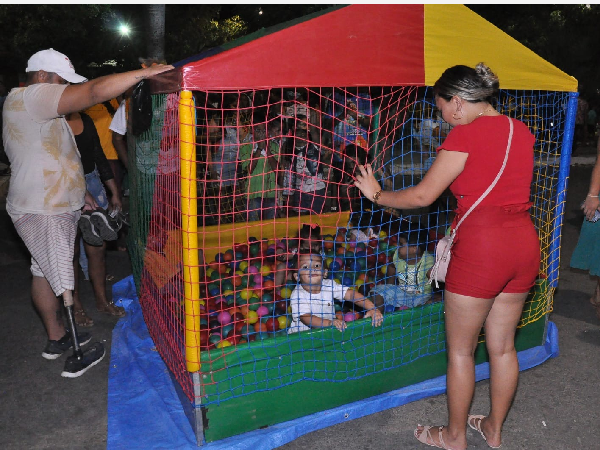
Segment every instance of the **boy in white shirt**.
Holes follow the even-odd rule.
[[[344,320],[336,318],[334,300],[344,300],[353,302],[366,310],[365,317],[371,317],[373,326],[380,326],[383,320],[383,316],[371,301],[353,289],[339,284],[333,280],[324,279],[328,271],[322,267],[322,256],[317,253],[299,253],[298,260],[298,271],[294,276],[298,284],[290,296],[292,311],[292,322],[287,334],[308,330],[312,328],[321,328],[334,326],[342,332],[346,327]]]

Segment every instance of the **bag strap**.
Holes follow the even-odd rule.
[[[480,197],[469,209],[463,216],[454,229],[452,233],[454,235],[461,224],[468,216],[472,212],[474,208],[480,204],[491,191],[495,186],[499,180],[506,166],[507,162],[512,141],[513,133],[513,123],[512,119],[508,116],[509,124],[509,134],[507,147],[505,157],[502,165],[498,173],[493,181],[483,194]]]

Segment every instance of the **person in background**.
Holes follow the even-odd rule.
[[[275,218],[276,210],[277,183],[276,176],[278,167],[279,147],[273,141],[268,141],[267,137],[265,117],[255,117],[256,122],[252,128],[252,142],[240,146],[240,154],[241,166],[247,177],[247,208],[249,221],[265,220]]]
[[[597,219],[600,215],[600,201],[599,197],[600,189],[600,138],[597,143],[597,158],[592,172],[587,196],[583,202],[581,208],[584,214],[584,219],[577,244],[571,257],[570,266],[574,268],[589,271],[590,275],[597,278],[597,284],[594,292],[590,299],[590,303],[595,309],[596,314],[599,320],[600,318],[600,220]]]
[[[98,134],[91,118],[84,113],[71,113],[65,117],[73,133],[80,154],[86,182],[86,188],[88,192],[94,199],[99,208],[122,211],[122,205],[112,170],[103,152]],[[93,320],[87,315],[79,297],[79,276],[78,263],[80,263],[86,279],[91,281],[93,288],[97,311],[122,318],[125,314],[124,309],[107,300],[106,291],[106,243],[103,239],[99,246],[92,245],[81,239],[81,233],[78,229],[75,244],[74,262],[75,280],[75,287],[73,292],[74,312],[76,322],[78,326],[88,327],[93,325]],[[111,192],[110,201],[107,197],[104,184]]]
[[[292,195],[288,196],[293,202],[293,206],[299,209],[300,214],[321,214],[324,208],[326,192],[326,183],[324,177],[324,165],[323,161],[326,155],[323,154],[320,147],[307,140],[307,131],[302,129],[296,129],[292,140],[293,148],[291,157],[289,186]]]
[[[461,65],[448,68],[434,85],[435,102],[444,120],[454,127],[438,150],[438,156],[420,183],[399,191],[383,191],[374,176],[370,164],[360,168],[355,184],[367,198],[383,206],[405,209],[429,206],[449,187],[458,201],[457,218],[463,216],[495,179],[503,164],[509,144],[510,152],[505,169],[494,187],[461,225],[456,236],[445,282],[444,302],[448,363],[447,373],[448,425],[439,427],[418,426],[413,435],[421,442],[439,448],[461,450],[467,449],[466,424],[478,431],[491,447],[498,448],[502,440],[502,427],[516,392],[519,370],[514,338],[526,298],[539,273],[540,259],[539,237],[529,214],[535,138],[525,124],[500,114],[492,105],[499,95],[499,78],[481,62],[474,68]],[[475,383],[474,354],[482,326],[485,330],[485,341],[490,360],[491,409],[487,416],[469,414]]]

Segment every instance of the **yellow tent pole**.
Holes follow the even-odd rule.
[[[200,368],[200,303],[198,247],[196,166],[195,129],[195,118],[192,92],[185,90],[181,92],[179,107],[180,139],[180,185],[182,224],[184,295],[185,327],[185,335],[184,333],[186,367],[189,372],[197,372]]]

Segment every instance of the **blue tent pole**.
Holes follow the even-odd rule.
[[[556,196],[556,208],[553,220],[552,237],[550,244],[548,279],[548,284],[549,288],[556,288],[558,283],[560,256],[560,245],[561,229],[563,220],[569,173],[577,107],[579,94],[574,92],[569,94],[568,104],[561,151],[559,174]]]

